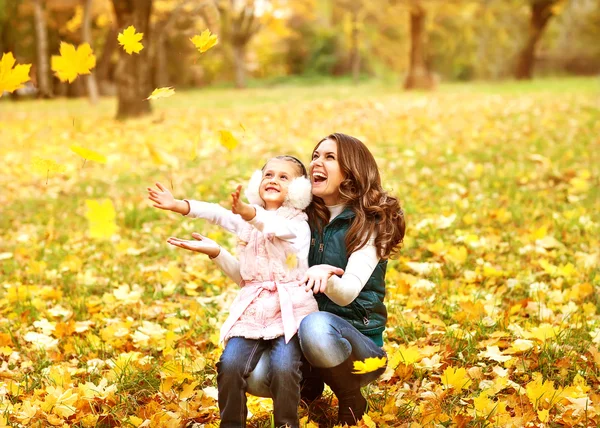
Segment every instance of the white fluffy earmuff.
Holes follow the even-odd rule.
[[[306,209],[311,202],[312,198],[312,186],[310,180],[303,176],[293,179],[288,188],[288,193],[284,205],[288,205],[294,208],[302,210]]]
[[[256,170],[252,175],[245,190],[245,195],[250,204],[257,205],[263,207],[266,205],[260,196],[259,190],[263,175],[261,170]]]
[[[284,205],[298,209],[303,210],[309,205],[312,199],[312,186],[310,180],[302,176],[293,179],[288,188],[288,193]],[[248,201],[252,204],[264,207],[265,203],[260,196],[259,191],[262,180],[262,170],[256,170],[252,175],[245,190],[245,195]]]

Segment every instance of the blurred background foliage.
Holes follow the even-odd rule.
[[[229,85],[241,88],[258,84],[275,84],[289,80],[349,76],[355,81],[366,78],[381,79],[407,87],[432,88],[440,81],[518,78],[530,78],[534,75],[588,75],[600,72],[600,0],[231,0],[0,0],[0,51],[14,53],[19,63],[32,63],[32,82],[42,96],[85,96],[87,88],[82,78],[68,86],[54,78],[46,65],[51,55],[58,53],[60,42],[82,43],[86,19],[91,29],[90,41],[98,60],[94,75],[101,95],[116,95],[119,52],[116,37],[119,31],[115,5],[128,5],[133,18],[137,10],[150,8],[143,53],[148,59],[149,86],[199,87],[209,85]],[[208,53],[200,56],[188,39],[206,28],[219,35],[219,45]]]

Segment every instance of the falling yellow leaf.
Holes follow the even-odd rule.
[[[0,98],[4,91],[11,92],[11,93],[20,88],[23,87],[23,84],[30,80],[29,75],[31,64],[14,65],[16,61],[11,51],[3,54],[2,59],[0,62]]]
[[[51,59],[51,68],[62,82],[67,82],[72,83],[78,75],[91,74],[91,69],[95,67],[96,63],[96,59],[89,44],[85,42],[76,48],[72,45],[61,41],[60,50],[60,56],[53,55]]]
[[[46,176],[46,183],[49,176],[54,173],[63,173],[67,170],[65,166],[54,161],[50,159],[46,159],[38,157],[34,157],[31,161],[32,170]]]
[[[146,99],[152,99],[166,98],[171,96],[175,94],[174,88],[170,87],[164,87],[162,88],[158,88],[154,89],[150,96],[149,95]]]
[[[199,50],[200,54],[205,52],[217,44],[218,44],[218,35],[212,34],[210,30],[206,29],[199,35],[193,36],[190,40],[195,46]]]
[[[220,141],[221,145],[231,151],[235,149],[238,146],[239,142],[233,135],[230,131],[226,130],[220,130]]]
[[[75,13],[71,19],[65,24],[65,29],[68,31],[73,33],[77,31],[81,26],[83,18],[83,8],[81,5],[77,5],[75,9]]]
[[[363,361],[357,361],[353,362],[354,368],[353,374],[364,374],[372,372],[377,370],[386,366],[388,358],[384,357],[379,358],[373,357],[372,358],[368,358]]]
[[[154,164],[159,165],[165,165],[173,167],[178,169],[179,163],[178,159],[175,156],[171,155],[156,147],[150,143],[147,143],[146,145],[149,151],[152,160]]]
[[[97,238],[101,239],[105,238],[109,238],[118,230],[115,222],[116,214],[114,207],[110,199],[106,199],[104,200],[86,200],[87,211],[85,215],[89,223],[89,230],[91,238]]]
[[[139,53],[144,47],[141,42],[143,37],[143,33],[136,33],[136,28],[132,25],[127,28],[121,33],[120,32],[117,38],[119,43],[122,46],[126,53],[130,55],[134,52]]]
[[[103,155],[95,151],[80,146],[70,145],[70,150],[82,157],[82,158],[100,163],[105,164],[107,160],[106,156]]]

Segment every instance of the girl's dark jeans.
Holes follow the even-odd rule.
[[[246,396],[248,389],[248,378],[250,374],[256,367],[263,354],[268,351],[270,356],[266,373],[269,396],[273,397],[274,421],[276,427],[287,425],[294,428],[299,427],[298,414],[298,407],[300,399],[301,361],[301,352],[297,334],[286,344],[283,336],[272,340],[256,340],[237,337],[230,338],[217,365],[218,400],[220,409],[221,427],[228,428],[234,428],[245,427],[247,415]]]

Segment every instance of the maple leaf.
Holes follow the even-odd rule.
[[[150,100],[169,97],[175,94],[174,88],[170,87],[164,87],[162,88],[158,88],[154,89],[150,96],[149,96],[145,99]]]
[[[220,135],[220,144],[224,147],[231,151],[235,149],[238,146],[239,142],[233,135],[230,131],[225,130],[221,130],[219,131]]]
[[[371,357],[373,358],[368,358],[363,361],[357,361],[353,362],[354,368],[353,374],[364,374],[372,372],[377,370],[386,366],[387,362],[387,357],[376,358],[378,357]]]
[[[420,360],[421,356],[418,346],[412,346],[408,347],[401,345],[397,351],[400,355],[400,359],[404,364],[409,365],[414,363]]]
[[[24,83],[30,80],[29,75],[31,64],[23,64],[14,66],[16,61],[11,51],[7,53],[4,53],[0,62],[0,98],[4,91],[11,92],[11,93],[22,87]]]
[[[201,53],[203,53],[210,49],[218,43],[218,36],[214,34],[211,34],[211,32],[208,28],[199,35],[193,36],[190,40],[195,46],[199,51]]]
[[[82,147],[74,145],[70,145],[70,150],[77,154],[86,160],[89,160],[104,164],[105,164],[107,160],[106,156],[103,155],[95,151]]]
[[[117,228],[115,221],[116,213],[113,205],[110,199],[103,200],[86,200],[87,211],[85,215],[89,223],[90,236],[93,238],[109,238],[116,232]]]
[[[456,369],[450,366],[443,372],[442,379],[442,384],[447,388],[452,388],[457,392],[469,387],[472,382],[468,377],[465,368],[460,368]]]
[[[145,47],[140,42],[143,37],[143,33],[136,33],[136,28],[132,25],[127,28],[121,33],[120,32],[117,38],[119,43],[122,47],[130,56],[133,52],[138,53]]]
[[[536,409],[540,408],[543,402],[553,400],[556,396],[556,390],[554,387],[554,382],[548,380],[544,382],[541,374],[537,373],[534,376],[534,380],[530,382],[526,385],[526,393],[534,407]]]
[[[60,56],[53,55],[51,59],[51,68],[62,82],[67,82],[72,83],[79,75],[91,74],[91,69],[95,67],[96,63],[96,58],[92,51],[91,46],[87,43],[83,43],[76,48],[69,43],[61,42],[60,49]]]

